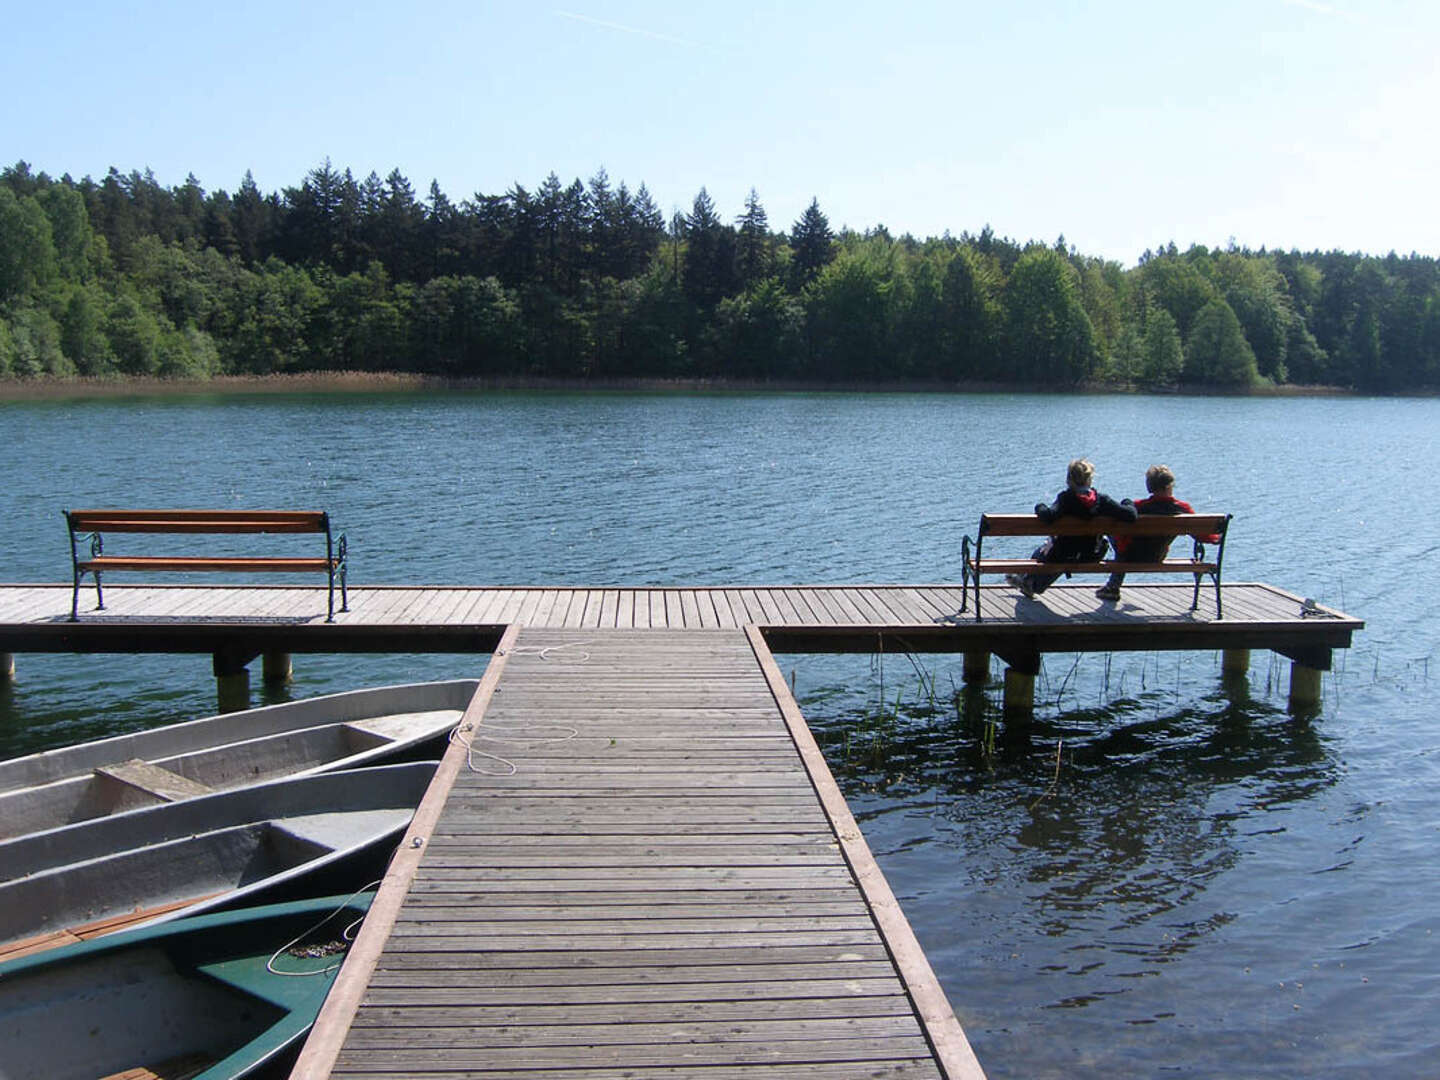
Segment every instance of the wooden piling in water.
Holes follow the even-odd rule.
[[[990,654],[987,650],[972,650],[964,653],[963,680],[966,684],[977,685],[987,683],[989,678]]]
[[[1292,662],[1289,696],[1289,707],[1292,712],[1305,712],[1313,710],[1321,704],[1322,688],[1321,671],[1304,665],[1298,662]]]
[[[265,684],[270,685],[285,684],[290,682],[293,677],[293,666],[291,654],[283,651],[273,650],[264,652],[262,663],[262,677]]]
[[[1035,674],[1022,671],[1014,667],[1007,667],[1005,674],[1003,706],[1006,713],[1028,713],[1033,711],[1034,701]]]

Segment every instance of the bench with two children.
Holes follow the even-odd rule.
[[[1224,544],[1230,518],[1229,514],[1196,514],[1190,505],[1174,496],[1175,474],[1165,465],[1153,465],[1146,473],[1147,498],[1117,501],[1093,488],[1094,465],[1079,458],[1068,465],[1066,486],[1050,504],[1038,503],[1033,514],[983,514],[975,540],[965,537],[962,545],[963,611],[967,609],[973,581],[977,620],[981,618],[979,585],[981,574],[1001,574],[1029,600],[1041,594],[1060,577],[1078,573],[1107,574],[1107,581],[1094,591],[1103,601],[1118,601],[1126,574],[1185,573],[1195,576],[1191,610],[1198,608],[1201,579],[1207,577],[1214,583],[1217,618],[1222,617],[1220,579]],[[985,558],[982,549],[987,536],[1047,537],[1029,558]],[[1168,557],[1171,544],[1179,536],[1189,536],[1194,544],[1190,559]],[[1114,559],[1105,559],[1113,543]],[[1214,549],[1208,559],[1206,544]]]

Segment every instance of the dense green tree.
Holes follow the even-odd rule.
[[[796,373],[800,367],[803,344],[802,331],[804,310],[799,301],[786,291],[779,280],[772,277],[756,282],[738,296],[721,301],[716,313],[717,354],[727,366],[720,373],[737,377],[767,380],[788,377]]]
[[[812,198],[812,202],[792,227],[790,241],[792,255],[790,263],[791,271],[791,285],[797,291],[813,281],[834,258],[833,237],[828,220],[819,207],[818,198]]]
[[[57,272],[66,281],[78,283],[90,280],[103,266],[103,257],[90,224],[84,199],[74,187],[62,184],[52,184],[39,191],[35,199],[49,221]]]
[[[1102,366],[1109,361],[1124,327],[1122,296],[1125,287],[1119,265],[1099,259],[1072,257],[1070,261],[1077,268],[1077,281],[1080,302],[1094,330],[1099,361]]]
[[[160,346],[160,374],[166,377],[204,379],[220,374],[221,369],[218,349],[210,336],[197,328],[192,326],[179,329],[167,327],[162,330]]]
[[[744,211],[737,220],[736,267],[740,285],[746,288],[772,275],[774,265],[773,242],[769,231],[768,217],[753,186],[747,195]]]
[[[1143,384],[1150,387],[1166,387],[1174,385],[1180,378],[1184,364],[1184,355],[1182,342],[1176,321],[1164,307],[1153,308],[1145,321],[1138,379]]]
[[[631,277],[644,273],[657,253],[665,235],[664,215],[654,201],[643,182],[636,191],[632,200],[626,200],[627,193],[623,183],[617,191],[617,200],[621,206],[621,219],[625,225],[622,244],[625,257],[622,276]]]
[[[75,374],[74,368],[65,357],[61,345],[60,329],[48,312],[41,308],[25,305],[15,310],[9,320],[9,368],[14,374],[33,377],[44,376],[66,377]]]
[[[1037,246],[1024,253],[1010,274],[1005,293],[1004,352],[1012,378],[1041,385],[1071,385],[1087,380],[1095,371],[1098,359],[1093,328],[1079,300],[1076,271],[1064,257],[1050,249]]]
[[[445,274],[455,274],[460,268],[460,257],[464,244],[462,217],[458,209],[441,189],[437,181],[432,180],[425,208],[424,232],[428,262],[425,272],[426,279]]]
[[[125,290],[112,301],[106,318],[105,335],[114,353],[116,370],[126,375],[154,375],[159,373],[162,365],[161,346],[162,326],[131,290]]]
[[[211,193],[206,201],[201,229],[201,239],[204,246],[227,257],[240,256],[240,247],[234,224],[234,207],[228,193],[222,189]]]
[[[174,234],[170,239],[182,241],[202,236],[205,211],[206,195],[194,173],[189,173],[183,185],[173,190],[171,202],[174,218]]]
[[[690,358],[685,326],[690,307],[674,276],[656,261],[645,273],[624,283],[620,335],[621,346],[615,374],[662,376],[679,376],[690,370]]]
[[[411,352],[420,362],[422,370],[460,376],[470,376],[513,373],[519,366],[522,358],[523,326],[519,300],[495,278],[454,277],[442,276],[431,280],[417,290],[411,306]]]
[[[1240,322],[1227,302],[1217,297],[1209,302],[1196,316],[1185,342],[1184,378],[1187,382],[1230,387],[1242,387],[1252,385],[1258,377],[1255,355],[1246,340]]]
[[[313,325],[323,302],[323,295],[304,268],[289,266],[273,258],[242,282],[244,291],[236,298],[237,314],[233,335],[222,345],[221,354],[227,371],[260,374],[307,370],[318,366],[313,343]]]
[[[240,258],[249,266],[254,266],[265,258],[269,250],[275,228],[274,217],[275,204],[266,200],[261,194],[251,172],[247,170],[232,202],[234,230]]]
[[[998,264],[974,248],[963,246],[956,249],[947,266],[943,285],[942,322],[937,346],[943,361],[938,373],[941,377],[957,379],[976,379],[998,377],[1001,370],[999,344],[1003,315],[998,296],[1001,286]]]
[[[0,171],[0,183],[9,188],[16,197],[35,196],[44,186],[43,173],[38,175],[34,173],[30,164],[22,159]]]
[[[424,210],[415,197],[413,186],[397,167],[386,176],[376,222],[372,231],[374,252],[393,279],[405,281],[418,281],[424,261],[421,239],[424,233]]]
[[[1282,383],[1287,376],[1286,359],[1293,308],[1285,278],[1270,258],[1229,251],[1215,257],[1211,261],[1213,283],[1239,319],[1247,340],[1255,354],[1260,375]]]
[[[339,276],[324,270],[316,271],[315,284],[321,298],[313,315],[314,361],[326,369],[371,371],[390,370],[406,365],[407,328],[400,309],[400,303],[383,266],[374,260],[363,274],[355,273]]]
[[[1168,254],[1144,260],[1138,269],[1139,287],[1147,292],[1154,302],[1165,308],[1175,320],[1183,338],[1187,335],[1198,312],[1216,296],[1216,289],[1197,264],[1200,259]]]
[[[683,222],[684,252],[683,282],[686,295],[701,309],[710,309],[723,297],[733,292],[736,282],[734,233],[720,221],[708,192],[702,187]]]
[[[885,378],[894,374],[889,346],[892,313],[889,306],[891,288],[889,259],[875,245],[869,243],[840,253],[805,291],[805,302],[810,335],[812,373],[822,373],[841,378],[864,379]]]
[[[1144,365],[1144,337],[1135,323],[1127,321],[1123,323],[1109,356],[1100,373],[1105,380],[1123,385],[1137,384],[1140,380]]]
[[[64,354],[80,374],[93,376],[108,373],[114,365],[114,355],[105,333],[106,313],[106,297],[93,285],[79,285],[74,288],[66,304],[60,323],[60,345]]]
[[[56,275],[56,254],[52,238],[51,223],[34,196],[17,197],[8,186],[0,186],[0,305],[19,299],[39,287],[49,284]]]
[[[898,376],[928,380],[947,377],[946,366],[938,346],[943,337],[946,318],[944,295],[945,269],[938,253],[925,254],[917,249],[911,256],[898,258],[892,275],[889,299],[892,312],[891,340],[894,351],[894,371]]]

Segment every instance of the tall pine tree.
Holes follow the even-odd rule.
[[[812,198],[812,202],[792,228],[791,239],[792,258],[791,263],[792,287],[797,291],[815,279],[823,268],[834,259],[833,236],[827,219],[820,209],[817,198]]]

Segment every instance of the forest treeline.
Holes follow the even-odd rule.
[[[988,383],[1041,388],[1087,385],[1238,388],[1285,383],[1389,392],[1440,388],[1440,269],[1431,257],[1166,246],[1145,253],[1133,268],[1078,252],[1063,241],[1021,244],[991,232],[927,238],[832,229],[817,200],[787,229],[773,229],[755,191],[729,221],[702,187],[688,212],[665,217],[644,185],[632,190],[604,174],[563,184],[553,173],[537,186],[453,202],[434,182],[423,199],[399,171],[358,181],[326,160],[294,186],[264,195],[248,172],[235,192],[203,189],[196,177],[167,189],[149,172],[56,180],[22,162],[0,171],[0,377],[126,376],[197,377],[318,371],[397,371],[461,378],[498,376],[545,379],[701,378],[839,383]]]

